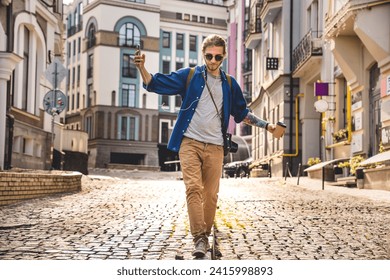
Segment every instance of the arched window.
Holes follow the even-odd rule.
[[[96,30],[94,24],[91,24],[88,30],[88,48],[90,48],[96,44]]]
[[[141,37],[140,31],[138,27],[132,23],[126,23],[121,26],[121,27],[119,31],[119,45],[122,46],[130,46],[134,47],[139,44],[140,44],[141,40],[140,41]]]

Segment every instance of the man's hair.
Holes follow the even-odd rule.
[[[204,53],[206,48],[212,46],[223,47],[223,53],[225,56],[226,52],[226,41],[221,36],[214,34],[212,35],[210,35],[205,38],[202,44],[202,52]]]

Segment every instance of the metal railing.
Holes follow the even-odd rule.
[[[314,31],[310,30],[303,38],[298,45],[293,51],[293,71],[294,71],[303,64],[306,60],[312,56],[318,56],[322,55],[322,40],[318,35],[322,32],[316,31]],[[318,36],[313,36],[313,35],[317,35]]]

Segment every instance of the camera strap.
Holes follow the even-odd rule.
[[[214,99],[213,94],[209,86],[206,78],[204,72],[203,75],[202,75],[204,79],[206,85],[212,100],[218,115],[221,121],[221,124],[223,128],[224,121],[223,123],[223,119],[217,107],[216,103]],[[223,132],[223,129],[222,130]]]

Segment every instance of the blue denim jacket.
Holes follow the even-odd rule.
[[[176,123],[168,144],[168,149],[177,152],[179,151],[183,136],[190,123],[193,116],[204,87],[205,83],[202,72],[207,75],[206,67],[204,65],[196,67],[191,81],[187,89],[187,78],[191,68],[184,68],[168,74],[164,74],[158,73],[152,76],[152,81],[146,86],[144,83],[144,87],[147,91],[165,95],[180,95],[182,98],[181,110],[179,112]],[[236,80],[232,77],[232,84],[231,91],[225,74],[221,69],[221,74],[223,93],[223,108],[224,130],[226,132],[230,114],[234,117],[235,122],[239,123],[245,118],[249,110],[242,93],[241,89]]]

